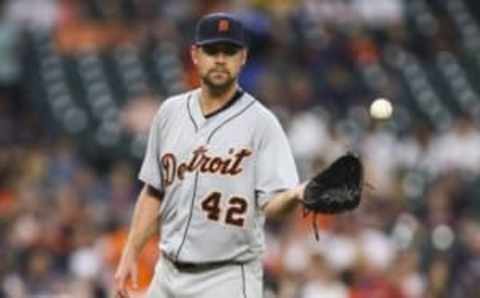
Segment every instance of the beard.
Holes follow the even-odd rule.
[[[231,87],[231,86],[235,84],[236,78],[232,77],[230,73],[226,71],[222,71],[226,77],[227,78],[220,82],[215,81],[212,77],[214,72],[219,71],[214,69],[215,70],[212,70],[208,71],[206,75],[202,76],[201,81],[207,86],[209,90],[212,95],[221,95],[228,91]]]

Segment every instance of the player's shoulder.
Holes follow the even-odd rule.
[[[198,89],[193,89],[182,93],[170,96],[163,101],[159,108],[159,112],[163,113],[167,113],[176,110],[181,107],[185,105],[187,100],[196,92],[198,92]]]
[[[254,114],[254,116],[260,119],[266,119],[273,120],[278,118],[275,115],[271,110],[249,93],[245,92],[245,97],[249,100],[254,102],[250,110],[250,112]]]
[[[251,97],[247,99],[254,100],[254,102],[248,110],[246,117],[246,121],[253,130],[253,134],[261,139],[268,136],[275,136],[280,132],[284,130],[277,115],[270,109],[258,100],[254,98],[251,94],[246,93],[244,96]]]
[[[254,98],[251,94],[246,93],[246,96],[248,96],[254,100],[255,104],[252,105],[251,112],[257,121],[261,124],[278,124],[279,122],[278,118],[273,111],[266,106],[258,100]]]

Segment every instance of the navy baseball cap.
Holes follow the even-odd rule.
[[[197,24],[195,35],[195,44],[201,46],[209,44],[224,42],[233,44],[240,47],[246,47],[246,40],[245,31],[242,23],[231,14],[227,13],[212,13],[201,18]]]

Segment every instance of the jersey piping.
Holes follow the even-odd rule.
[[[236,114],[235,114],[228,118],[222,123],[213,130],[209,136],[207,140],[207,144],[209,144],[210,141],[214,134],[222,127],[227,123],[235,118],[240,115],[252,106],[255,102],[255,100],[253,100],[253,101]]]
[[[186,102],[188,114],[189,114],[189,117],[193,124],[195,129],[195,132],[198,132],[198,126],[195,121],[192,114],[190,106],[191,97],[192,99],[191,92],[188,97]]]
[[[241,264],[241,268],[242,282],[242,289],[244,298],[247,298],[246,291],[246,286],[245,273],[244,264]]]
[[[192,198],[190,206],[189,216],[182,241],[177,251],[175,258],[177,262],[181,252],[186,240],[193,215],[194,204],[198,185],[199,173],[197,170],[195,173],[195,179]],[[227,123],[239,116],[252,106],[255,102],[255,100],[251,100],[253,101],[237,113],[228,118],[213,130],[207,140],[208,145],[212,137],[218,130],[218,129],[222,127]],[[189,115],[191,115],[190,110],[188,103],[187,104]],[[191,118],[193,123],[196,127],[195,121]],[[190,95],[189,99],[192,97]],[[243,96],[243,91],[242,94]]]
[[[195,179],[194,186],[191,203],[189,215],[183,238],[176,255],[175,259],[178,261],[179,256],[187,237],[191,221],[193,214],[194,205],[196,194],[198,182],[199,174],[198,170],[196,173],[195,171]]]

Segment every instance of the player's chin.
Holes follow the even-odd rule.
[[[219,87],[220,88],[225,87],[231,85],[231,81],[229,80],[212,80],[211,82],[211,86],[215,87]]]
[[[204,80],[206,84],[210,86],[210,87],[219,88],[224,88],[230,86],[234,81],[234,79],[227,75],[228,76],[221,77],[217,76],[209,77]]]

